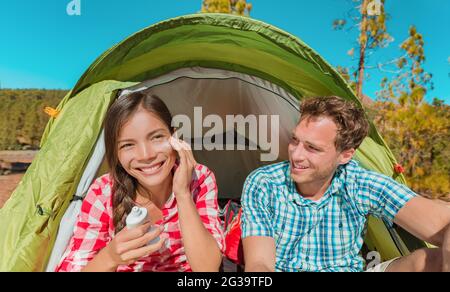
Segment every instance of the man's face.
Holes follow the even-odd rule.
[[[347,163],[351,158],[354,152],[353,149],[341,152],[336,149],[335,143],[337,132],[337,127],[333,120],[327,117],[310,118],[306,117],[296,126],[292,133],[288,149],[291,166],[291,178],[299,185],[319,185],[328,181],[333,175],[339,165]]]

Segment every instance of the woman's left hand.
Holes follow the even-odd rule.
[[[173,179],[173,191],[176,197],[185,196],[191,196],[191,192],[190,187],[194,170],[197,164],[193,155],[192,150],[189,144],[182,140],[171,137],[169,141],[173,148],[178,152],[180,159],[180,163],[178,167],[175,172]]]

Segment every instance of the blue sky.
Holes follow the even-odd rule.
[[[0,32],[2,42],[0,46],[0,87],[5,88],[71,88],[86,69],[99,55],[113,45],[139,30],[156,22],[181,15],[194,13],[200,10],[201,0],[81,0],[81,16],[67,16],[66,7],[70,0],[46,0],[36,1],[14,0],[0,0]],[[349,31],[333,31],[331,24],[334,19],[343,18],[353,5],[351,0],[288,0],[280,1],[258,0],[249,0],[253,5],[252,17],[269,23],[296,35],[318,52],[332,65],[353,66],[358,62],[347,55],[347,51],[353,46],[357,36],[357,30]],[[437,96],[450,104],[450,22],[450,0],[387,0],[386,9],[392,18],[387,22],[389,32],[395,39],[387,49],[380,50],[371,56],[370,63],[382,62],[400,56],[399,45],[408,35],[408,27],[413,23],[424,36],[426,57],[425,70],[433,74],[435,89],[427,94],[427,101]],[[381,78],[387,74],[370,69],[370,77],[365,86],[364,92],[373,98],[379,87]]]

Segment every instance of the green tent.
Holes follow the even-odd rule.
[[[149,90],[159,95],[167,104],[173,115],[193,117],[195,109],[201,107],[203,116],[214,114],[225,119],[227,115],[279,116],[279,128],[271,128],[279,134],[279,145],[277,161],[287,159],[287,136],[298,119],[298,100],[312,96],[338,95],[359,104],[358,99],[340,75],[317,53],[296,37],[265,23],[244,17],[218,14],[195,14],[167,20],[140,31],[105,52],[88,69],[58,106],[59,115],[49,121],[41,142],[41,149],[11,198],[0,211],[0,271],[45,271],[52,254],[52,268],[60,256],[72,228],[70,224],[57,253],[53,247],[58,233],[65,233],[59,227],[63,218],[75,220],[80,201],[92,181],[102,170],[104,143],[102,139],[102,123],[108,107],[117,97],[130,91]],[[228,124],[222,132],[194,133],[190,138],[192,143],[202,142],[205,136],[234,135],[247,146],[255,145],[257,150],[209,151],[199,149],[194,153],[198,161],[208,166],[216,173],[220,198],[239,198],[244,178],[254,169],[268,163],[261,160],[266,149],[249,135]],[[366,249],[379,251],[383,260],[404,254],[424,244],[400,229],[387,227],[380,219],[370,218],[366,241]],[[356,158],[364,167],[391,176],[404,184],[404,177],[394,175],[395,158],[372,124],[369,136],[357,152]],[[74,199],[78,207],[68,208]]]

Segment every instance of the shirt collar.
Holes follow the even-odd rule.
[[[326,204],[332,196],[338,195],[340,191],[344,181],[344,171],[345,165],[340,165],[337,169],[334,175],[330,185],[321,199],[317,201],[313,201],[308,199],[305,199],[297,190],[295,181],[291,178],[291,167],[290,162],[285,174],[287,187],[289,192],[288,197],[289,201],[292,201],[299,205],[304,206],[311,206],[320,207]]]
[[[168,199],[164,205],[163,209],[169,209],[173,208],[173,206],[175,202],[175,196],[173,192],[172,192]]]

